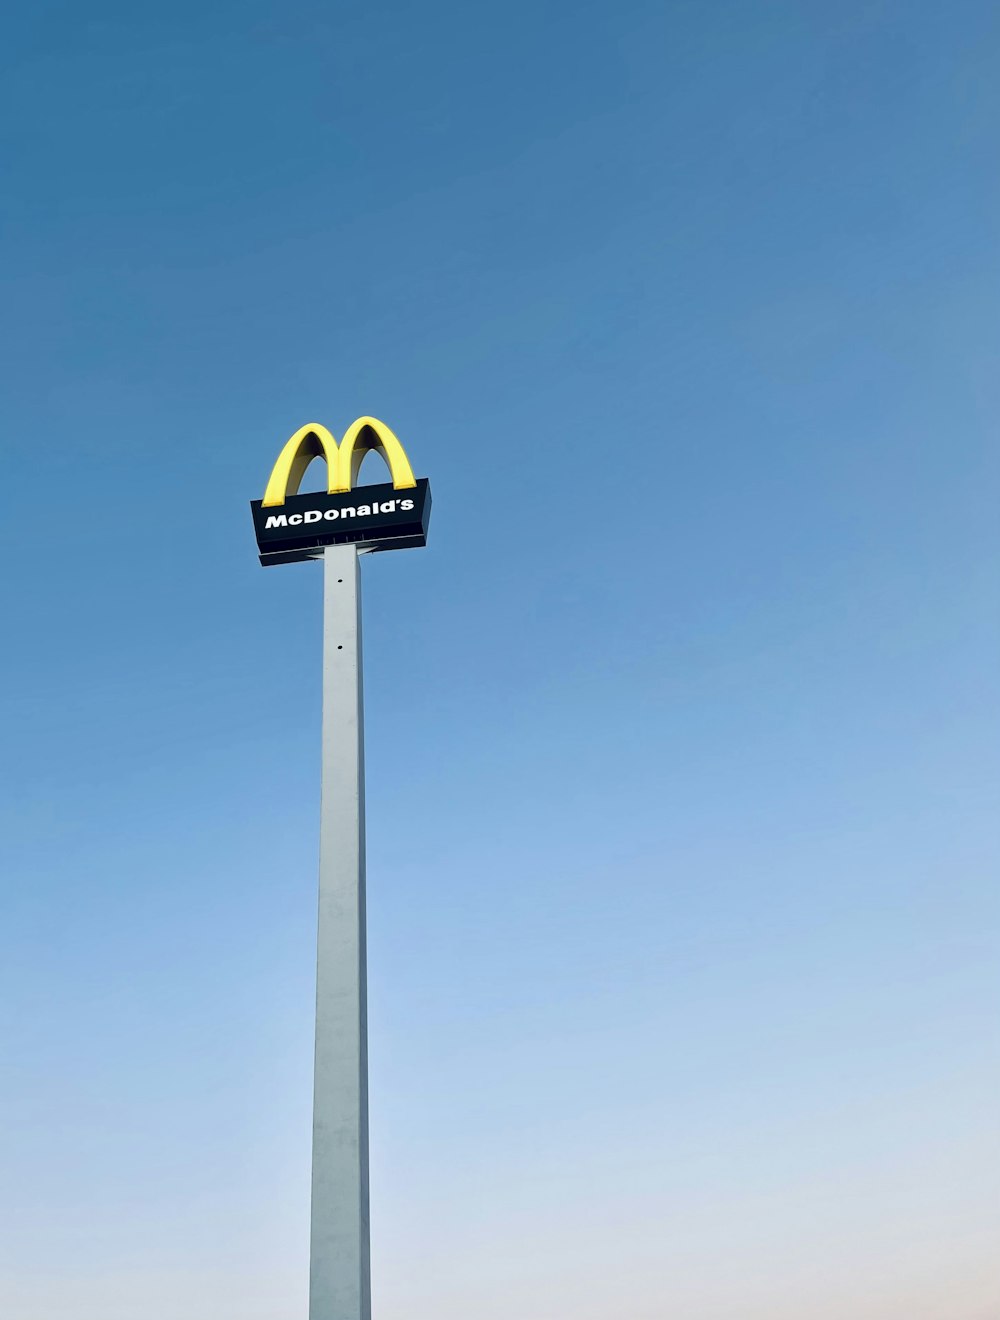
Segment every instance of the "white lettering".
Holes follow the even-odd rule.
[[[310,510],[303,513],[269,515],[266,519],[265,530],[275,530],[294,526],[315,524],[323,520],[333,521],[340,518],[377,516],[381,514],[392,514],[399,510],[410,513],[416,505],[413,499],[394,499],[371,505],[348,506],[340,509],[331,508],[324,511]]]

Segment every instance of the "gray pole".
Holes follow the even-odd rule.
[[[321,818],[312,1184],[311,1258],[309,1320],[370,1320],[364,783],[360,573],[358,551],[352,544],[324,549],[324,627]]]

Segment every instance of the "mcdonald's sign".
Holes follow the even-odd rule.
[[[374,551],[425,545],[431,505],[429,481],[415,478],[405,451],[393,431],[373,417],[361,417],[350,426],[339,444],[326,428],[313,422],[299,429],[283,447],[272,470],[262,500],[250,501],[261,564],[266,565],[314,558],[327,545],[353,543]],[[356,483],[363,459],[370,450],[381,454],[389,470],[392,483],[358,487]],[[299,488],[306,469],[315,457],[326,460],[328,490],[300,495]]]

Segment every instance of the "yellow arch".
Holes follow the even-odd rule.
[[[389,469],[394,487],[398,489],[416,487],[416,481],[406,454],[400,442],[390,428],[373,417],[366,416],[358,419],[348,428],[340,445],[338,457],[339,461],[338,484],[330,486],[330,493],[350,491],[357,479],[361,464],[368,451],[380,452]]]
[[[288,496],[296,494],[306,469],[314,457],[325,457],[328,469],[328,493],[351,492],[365,455],[371,450],[380,453],[388,466],[394,487],[398,489],[413,488],[416,484],[412,469],[402,445],[391,429],[373,417],[366,416],[358,419],[350,426],[339,446],[334,436],[323,426],[312,422],[299,429],[284,446],[271,472],[262,503],[263,507],[281,506]]]
[[[338,462],[338,442],[327,429],[319,424],[311,423],[301,428],[290,438],[281,451],[269,477],[262,504],[266,507],[282,505],[288,495],[296,494],[306,469],[313,458],[322,456],[326,459],[329,475],[336,474]]]

